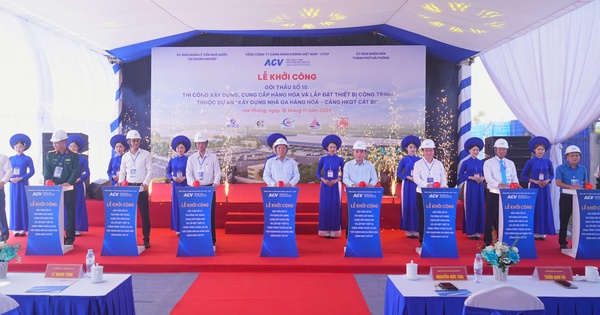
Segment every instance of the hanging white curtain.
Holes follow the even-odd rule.
[[[32,140],[32,147],[25,153],[33,158],[36,174],[29,183],[36,186],[42,183],[42,133],[62,129],[70,133],[75,132],[89,134],[91,179],[106,178],[106,171],[111,151],[109,141],[111,135],[110,124],[118,115],[119,108],[114,96],[119,84],[118,75],[114,74],[112,66],[105,56],[84,47],[66,38],[6,12],[0,9],[0,37],[2,44],[0,51],[0,102],[2,106],[0,117],[3,126],[0,135],[0,153],[10,156],[15,154],[9,144],[9,138],[16,133],[26,133]]]
[[[562,148],[561,143],[586,128],[600,116],[600,17],[600,1],[594,1],[572,12],[502,46],[482,55],[481,59],[497,89],[509,107],[526,128],[536,135],[546,137],[554,144],[549,155],[555,167],[562,164]],[[558,228],[558,187],[553,183],[553,205],[555,224]]]

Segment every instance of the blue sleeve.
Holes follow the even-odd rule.
[[[460,169],[458,173],[458,183],[456,184],[460,184],[467,181],[468,179],[467,169],[467,165],[466,161],[462,163]]]
[[[112,157],[109,161],[107,172],[108,178],[112,180],[112,179],[113,173],[112,175],[113,170],[112,165],[113,159]]]
[[[172,164],[174,159],[172,158],[171,158],[168,163],[168,165],[166,171],[166,175],[171,181],[173,178],[172,173],[173,169],[173,165]]]
[[[555,176],[554,172],[554,168],[552,164],[551,160],[547,159],[547,164],[549,175],[549,180],[552,181],[554,180]]]
[[[25,180],[29,180],[35,173],[35,171],[33,161],[31,157],[28,157],[27,162],[27,167],[29,171],[23,176],[24,181]]]
[[[80,157],[80,167],[82,171],[80,177],[78,178],[82,181],[83,181],[87,180],[90,176],[89,163],[87,159],[85,157],[81,156]]]
[[[531,159],[527,161],[520,175],[520,177],[521,181],[528,182],[529,182],[530,178],[530,174],[532,170],[533,159]]]
[[[316,170],[316,176],[321,182],[322,177],[321,172],[323,168],[324,162],[324,157],[321,157],[319,160],[317,169]]]
[[[397,171],[397,178],[399,178],[404,181],[407,177],[409,175],[404,172],[406,162],[406,158],[404,158],[400,160]]]

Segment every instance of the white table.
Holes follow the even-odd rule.
[[[90,278],[81,278],[61,292],[44,292],[28,293],[25,292],[35,286],[52,285],[61,285],[57,279],[45,279],[43,273],[16,273],[10,272],[6,279],[0,279],[0,292],[13,298],[19,303],[23,314],[59,314],[63,315],[72,314],[135,314],[131,274],[104,274],[104,281],[100,283],[91,283]]]
[[[531,276],[509,276],[508,281],[500,282],[493,280],[493,276],[484,276],[482,283],[474,283],[472,276],[466,281],[450,281],[460,289],[467,289],[472,293],[500,285],[511,285],[536,296],[542,300],[546,309],[545,314],[598,314],[600,310],[600,283],[593,283],[582,281],[572,281],[579,289],[566,289],[551,281],[540,281]],[[409,280],[402,275],[389,275],[387,283],[385,297],[385,309],[384,314],[408,314],[412,315],[427,314],[461,314],[463,305],[468,295],[446,296],[439,296],[434,290],[434,285],[441,281],[432,281],[429,275],[420,275],[418,280]]]

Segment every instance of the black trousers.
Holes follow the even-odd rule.
[[[73,184],[73,190],[67,191],[64,192],[64,203],[67,221],[67,224],[65,228],[66,234],[65,243],[73,243],[75,239],[76,225],[76,189]]]
[[[486,210],[485,221],[486,221],[484,233],[484,244],[487,246],[493,243],[493,231],[498,232],[499,208],[499,199],[501,195],[489,192],[486,195],[485,206],[486,204]]]
[[[573,195],[566,194],[561,192],[559,203],[559,216],[560,220],[559,239],[559,245],[566,245],[568,244],[566,239],[569,220],[572,214],[573,210]]]
[[[140,191],[138,195],[138,207],[142,221],[142,228],[143,238],[144,242],[150,242],[150,234],[151,226],[149,214],[149,195],[147,190],[145,191]]]
[[[418,215],[418,219],[419,225],[418,229],[419,235],[419,241],[422,245],[423,241],[424,227],[425,222],[424,213],[424,209],[423,198],[422,193],[417,192],[416,203],[417,203]]]

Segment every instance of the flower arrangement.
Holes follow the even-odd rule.
[[[511,246],[503,242],[498,241],[493,245],[487,246],[482,250],[481,254],[484,259],[488,262],[488,264],[502,269],[502,272],[506,272],[507,267],[511,265],[516,264],[520,261],[520,257],[518,253],[518,249],[515,245]]]
[[[4,243],[6,242],[0,242],[0,262],[8,262],[14,259],[16,259],[17,262],[21,262],[21,258],[18,254],[21,248],[21,244],[13,244],[15,245]]]

